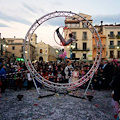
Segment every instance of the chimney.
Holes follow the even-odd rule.
[[[100,32],[103,33],[103,21],[101,21],[101,25]]]
[[[101,21],[101,27],[103,25],[103,21]]]

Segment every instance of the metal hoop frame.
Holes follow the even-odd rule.
[[[23,53],[24,55],[25,63],[33,78],[34,79],[41,83],[42,85],[43,83],[46,87],[51,88],[51,87],[57,90],[71,90],[82,85],[88,81],[94,74],[94,73],[98,68],[101,61],[102,51],[102,46],[100,37],[94,26],[90,23],[87,19],[80,15],[72,12],[70,11],[57,11],[50,13],[46,15],[45,15],[34,22],[33,24],[28,31],[25,37],[23,45],[24,53]],[[91,32],[95,40],[96,44],[96,49],[97,51],[95,60],[93,65],[89,71],[88,71],[86,75],[83,76],[83,77],[76,81],[72,83],[66,83],[62,84],[49,81],[44,78],[39,74],[37,72],[34,68],[31,62],[29,54],[29,47],[31,38],[36,29],[43,23],[50,19],[54,18],[56,17],[68,17],[76,19],[80,22],[82,22]],[[26,56],[28,56],[29,60],[26,59]],[[28,54],[25,53],[26,50]]]

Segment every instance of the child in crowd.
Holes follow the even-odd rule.
[[[48,75],[49,77],[49,81],[54,82],[54,76],[53,72],[50,71]]]
[[[63,82],[63,78],[61,72],[62,71],[58,71],[57,78],[57,82],[62,83]]]

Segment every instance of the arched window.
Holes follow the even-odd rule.
[[[40,53],[42,53],[42,49],[40,49]]]

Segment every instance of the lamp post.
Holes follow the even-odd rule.
[[[59,52],[56,48],[56,58],[58,61],[58,56]]]
[[[71,44],[70,47],[71,48],[70,51],[70,58],[72,61],[73,54],[73,50],[75,47],[75,45]]]
[[[5,55],[6,55],[6,48],[8,48],[8,45],[4,44],[3,45],[2,54]]]

